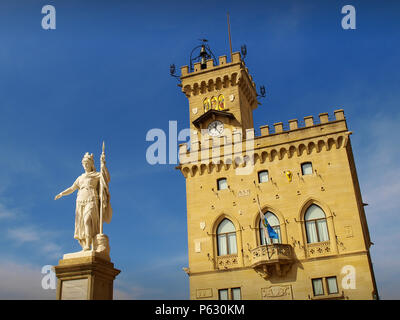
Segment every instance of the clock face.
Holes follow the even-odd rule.
[[[210,136],[219,136],[223,133],[224,129],[224,126],[222,122],[217,120],[212,122],[211,122],[208,127],[208,132]]]

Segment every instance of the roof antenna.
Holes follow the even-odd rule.
[[[230,51],[231,63],[232,61],[232,48],[231,37],[230,26],[229,17],[229,13],[227,13],[227,19],[228,29],[229,41],[230,47]]]

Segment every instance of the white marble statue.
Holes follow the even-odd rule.
[[[76,201],[75,229],[74,238],[78,240],[84,251],[92,250],[109,255],[108,237],[102,233],[103,221],[110,223],[112,216],[112,209],[110,203],[110,196],[108,184],[110,180],[110,176],[105,164],[104,141],[103,143],[103,150],[100,161],[101,165],[100,172],[97,172],[94,163],[93,154],[86,153],[81,161],[85,172],[76,179],[72,186],[55,196],[55,200],[67,195],[71,194],[76,190],[78,190]]]

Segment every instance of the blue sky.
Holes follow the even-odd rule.
[[[184,179],[174,164],[150,166],[146,161],[146,133],[154,127],[168,131],[168,121],[177,121],[179,130],[188,127],[189,112],[187,100],[169,74],[169,65],[174,62],[178,68],[188,64],[190,51],[199,43],[198,39],[207,38],[216,57],[229,53],[225,12],[230,12],[233,49],[237,52],[242,44],[247,44],[246,63],[257,84],[266,86],[268,96],[254,113],[255,127],[321,113],[343,108],[348,122],[360,183],[372,240],[375,244],[371,249],[378,287],[382,299],[400,299],[400,238],[398,209],[400,205],[399,134],[400,110],[399,63],[400,4],[393,1],[221,1],[208,3],[181,1],[51,1],[3,0],[0,6],[0,298],[55,299],[55,290],[41,290],[41,266],[56,264],[63,254],[80,250],[79,244],[73,238],[75,194],[54,202],[54,196],[71,185],[82,172],[81,159],[85,152],[94,153],[98,168],[102,140],[106,142],[107,165],[111,173],[111,197],[114,214],[112,223],[103,227],[110,239],[111,256],[117,268],[122,270],[115,283],[116,299],[185,299],[189,297],[187,276],[182,270],[187,264],[186,204]],[[341,7],[347,4],[356,6],[357,30],[341,29]],[[56,30],[43,30],[41,9],[46,3],[56,7]]]

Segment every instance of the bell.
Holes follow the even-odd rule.
[[[206,69],[207,66],[206,61],[208,55],[207,53],[204,44],[203,46],[202,44],[200,53],[201,61],[201,69]]]

